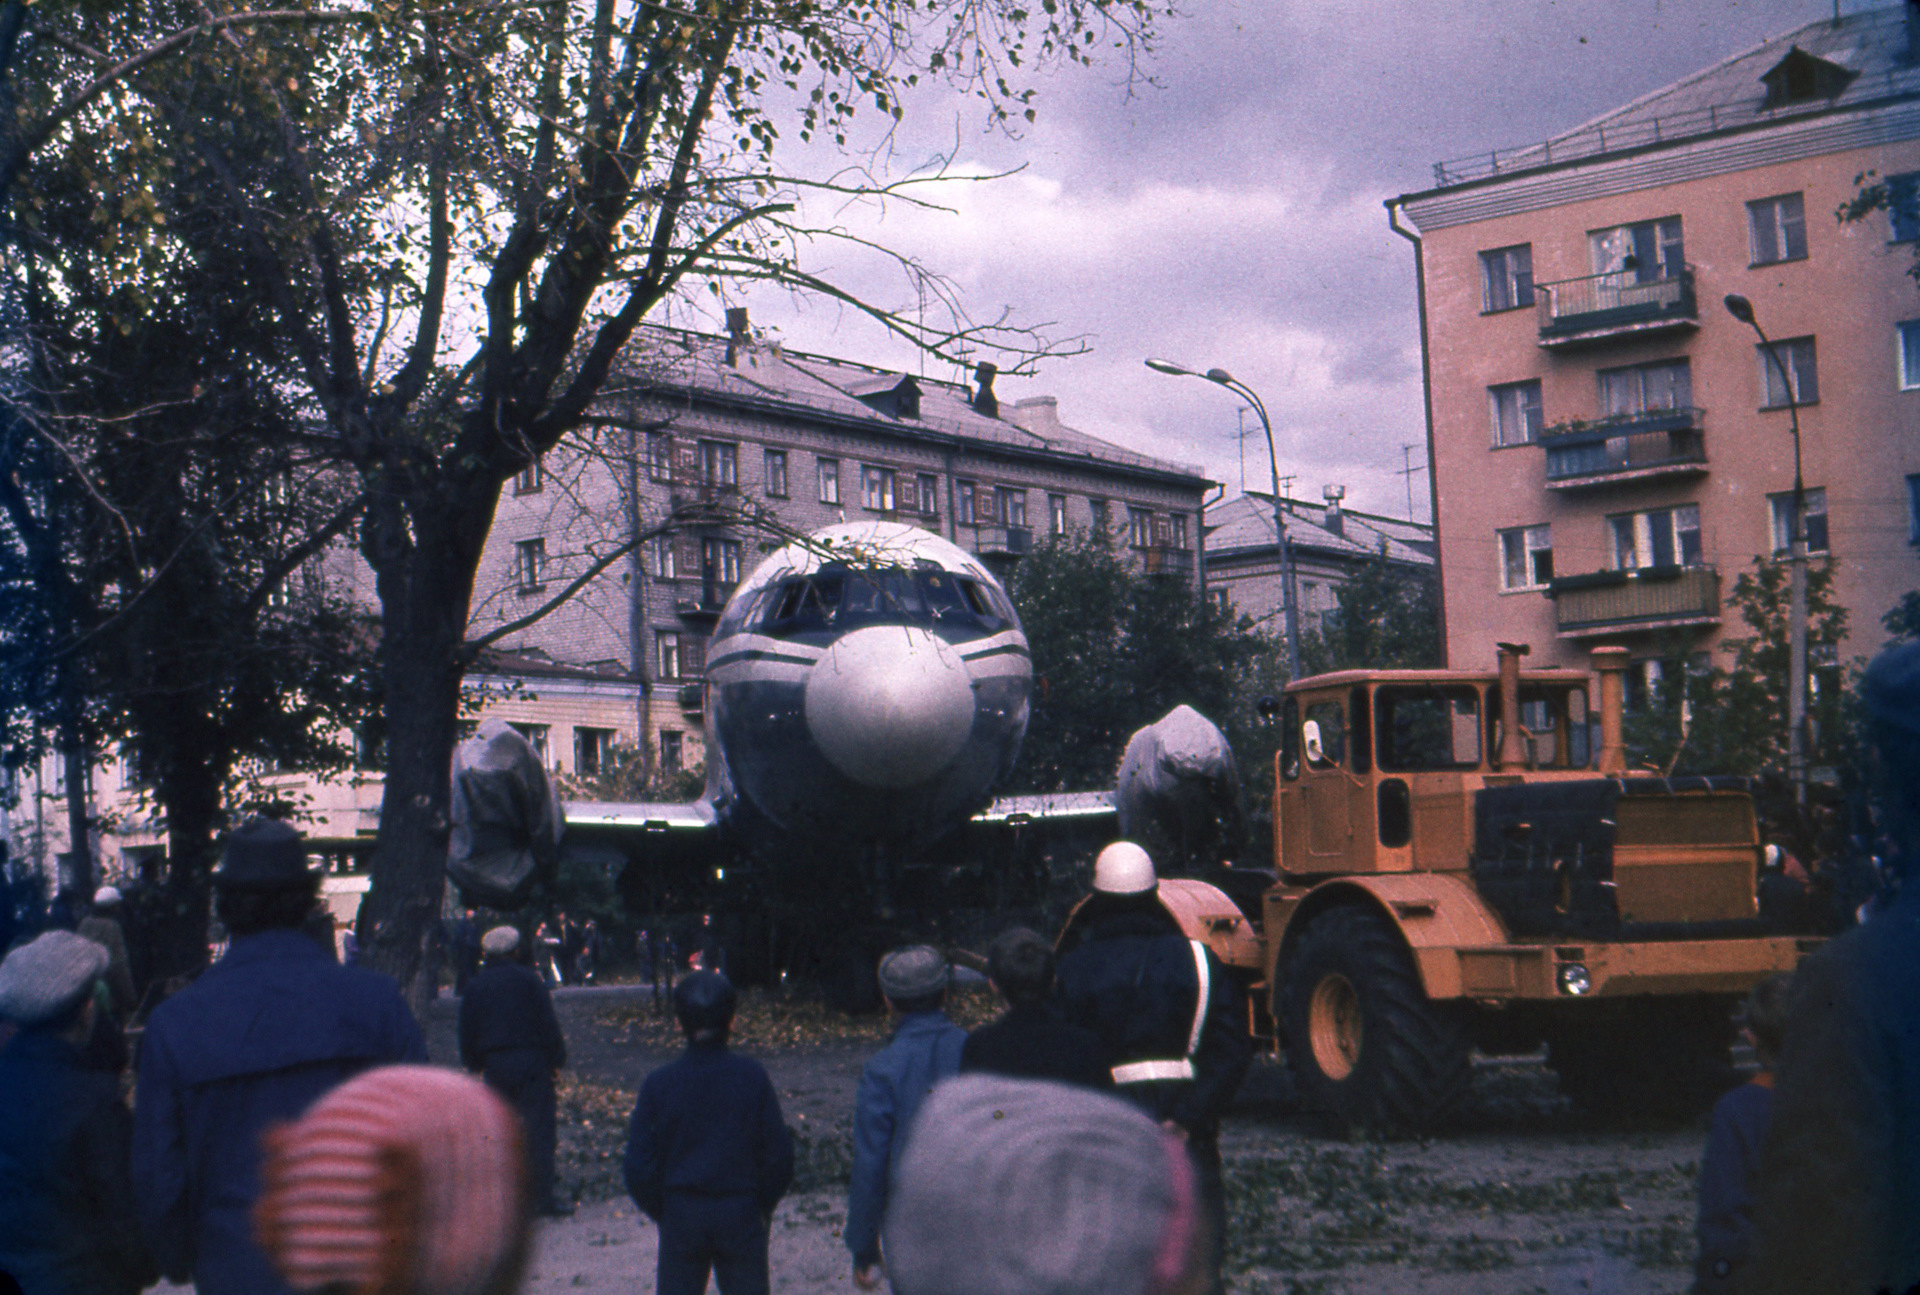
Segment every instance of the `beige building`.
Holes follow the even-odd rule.
[[[1489,665],[1495,639],[1532,643],[1537,665],[1580,664],[1596,641],[1621,642],[1648,658],[1678,630],[1695,654],[1746,628],[1725,597],[1755,557],[1786,549],[1798,412],[1810,552],[1835,566],[1835,592],[1851,617],[1847,656],[1870,653],[1884,640],[1879,619],[1920,577],[1920,289],[1909,275],[1920,230],[1920,31],[1909,29],[1910,6],[1856,14],[1795,30],[1546,142],[1437,166],[1435,187],[1390,201],[1390,220],[1414,242],[1423,315],[1432,479],[1450,664]],[[1848,224],[1835,218],[1869,173],[1891,183],[1892,208]],[[1722,303],[1730,293],[1748,297],[1785,375]]]

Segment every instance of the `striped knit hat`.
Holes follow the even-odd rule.
[[[1140,1110],[1118,1099],[1068,1085],[970,1074],[944,1082],[922,1105],[889,1195],[882,1252],[895,1295],[1159,1295],[1175,1288],[1186,1272],[1199,1231],[1192,1172],[1184,1148]]]
[[[297,1121],[266,1133],[261,1196],[255,1207],[255,1233],[282,1277],[296,1292],[337,1291],[356,1295],[506,1295],[517,1288],[526,1257],[528,1226],[527,1188],[518,1118],[479,1080],[437,1067],[408,1065],[375,1068],[331,1091]]]

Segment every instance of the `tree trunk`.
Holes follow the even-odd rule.
[[[211,885],[210,874],[215,861],[213,842],[218,823],[225,770],[199,757],[196,745],[184,742],[163,772],[158,793],[168,830],[168,864],[163,889],[163,906],[152,937],[151,963],[155,980],[197,972],[206,964]]]
[[[78,722],[70,721],[65,729],[63,757],[66,789],[66,808],[69,848],[67,864],[59,883],[59,889],[71,888],[82,901],[90,902],[94,887],[94,873],[91,836],[92,820],[90,798],[90,753]]]

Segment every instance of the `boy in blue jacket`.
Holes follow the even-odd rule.
[[[684,1054],[646,1077],[632,1116],[624,1164],[626,1186],[634,1202],[660,1229],[656,1287],[660,1295],[702,1295],[711,1272],[722,1295],[766,1295],[769,1289],[768,1239],[773,1210],[790,1185],[794,1167],[793,1143],[771,1082],[760,1063],[730,1052],[726,1044],[738,997],[725,976],[703,970],[685,978],[673,992],[676,1015],[689,1043]]]

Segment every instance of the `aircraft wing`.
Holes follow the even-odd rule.
[[[1021,795],[998,798],[984,811],[974,816],[972,821],[978,824],[1020,826],[1033,823],[1110,818],[1118,814],[1113,792],[1107,791],[1086,791]]]
[[[599,828],[678,833],[710,831],[718,825],[718,815],[710,802],[701,799],[690,802],[602,802],[568,801],[564,806],[566,825],[570,828]]]

